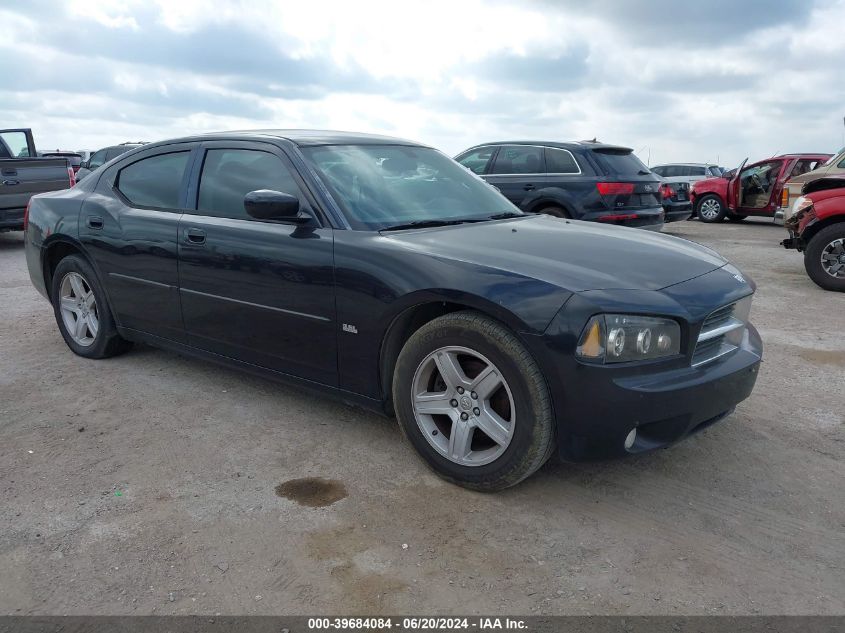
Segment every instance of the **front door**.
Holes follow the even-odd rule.
[[[306,227],[251,218],[244,210],[244,196],[251,191],[267,189],[298,196],[302,209],[315,215],[316,206],[298,174],[282,151],[274,145],[249,142],[209,142],[202,145],[203,161],[197,163],[192,179],[195,210],[185,214],[179,225],[179,271],[183,316],[190,345],[255,365],[328,385],[337,385],[335,304],[333,280],[333,230],[316,224]]]

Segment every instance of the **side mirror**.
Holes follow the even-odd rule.
[[[80,163],[80,168],[89,169],[89,165],[88,160],[85,160]]]
[[[247,193],[244,199],[244,207],[248,215],[258,220],[273,220],[298,224],[305,224],[311,220],[310,216],[299,211],[299,199],[287,193],[270,190],[258,190]]]

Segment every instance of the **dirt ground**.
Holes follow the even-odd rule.
[[[613,463],[570,465],[551,463],[520,486],[494,496],[469,492],[439,481],[417,458],[392,421],[274,383],[144,346],[109,361],[88,361],[72,355],[59,336],[50,307],[29,284],[20,232],[0,236],[0,614],[381,614],[845,614],[845,296],[820,290],[805,276],[801,255],[781,249],[782,228],[755,220],[739,225],[670,224],[666,232],[699,241],[726,255],[760,285],[751,315],[765,342],[764,362],[754,394],[727,420],[668,450]]]

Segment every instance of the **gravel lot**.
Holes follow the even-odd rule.
[[[729,419],[672,449],[619,462],[576,466],[551,463],[522,485],[497,495],[475,494],[444,483],[428,472],[401,437],[393,421],[267,381],[143,346],[109,361],[88,361],[72,355],[59,336],[50,307],[29,284],[20,232],[0,236],[0,614],[352,613],[673,614],[845,614],[845,313],[842,295],[821,291],[805,275],[801,256],[777,245],[786,233],[770,223],[750,221],[739,225],[681,222],[665,231],[704,243],[729,257],[760,285],[752,314],[765,342],[765,359],[755,392]],[[335,480],[324,499],[285,485],[277,494],[278,485],[303,476]]]

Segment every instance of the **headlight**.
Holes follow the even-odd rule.
[[[586,325],[578,343],[576,354],[582,360],[600,363],[612,363],[654,359],[680,354],[680,325],[671,319],[633,315],[606,314],[593,316]]]

